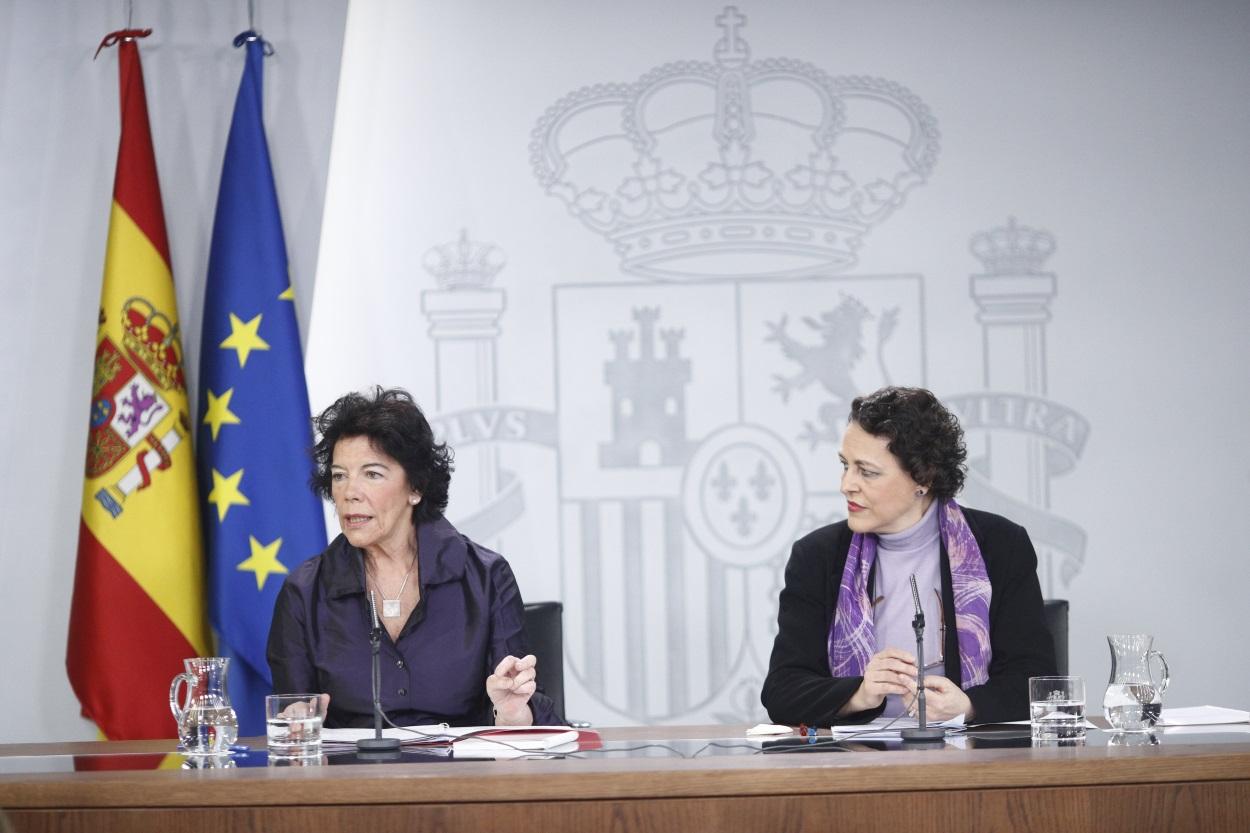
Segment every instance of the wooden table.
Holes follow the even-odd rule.
[[[775,755],[717,754],[686,758],[671,756],[496,761],[183,771],[169,769],[32,773],[19,771],[24,761],[0,761],[0,802],[16,831],[285,831],[367,830],[372,831],[684,831],[1029,831],[1250,831],[1250,734],[1219,737],[1163,735],[1160,747],[1110,748],[1091,734],[1091,746],[1072,748],[1022,748],[865,751]],[[603,729],[606,746],[622,741],[684,744],[688,755],[695,738],[744,738],[744,726]],[[0,757],[169,751],[171,741],[0,746]]]

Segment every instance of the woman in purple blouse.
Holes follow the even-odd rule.
[[[381,704],[394,724],[520,725],[564,723],[550,700],[538,690],[536,659],[526,651],[522,599],[513,574],[504,558],[463,536],[443,517],[452,468],[451,450],[434,440],[430,425],[407,391],[377,388],[371,396],[347,394],[316,417],[313,488],[333,502],[342,533],[321,554],[302,563],[288,577],[277,599],[266,651],[276,692],[324,692],[330,696],[327,727],[370,726],[372,718],[369,591],[374,593],[385,634],[381,650]]]

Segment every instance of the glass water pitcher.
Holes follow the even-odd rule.
[[[170,707],[177,724],[180,753],[191,755],[227,755],[238,737],[238,721],[227,692],[226,678],[229,659],[222,657],[184,659],[185,672],[174,677],[171,684],[169,697]],[[179,689],[184,686],[183,698],[179,701]]]
[[[1145,634],[1121,634],[1107,636],[1111,655],[1111,670],[1109,682],[1104,698],[1104,714],[1113,731],[1144,732],[1154,728],[1162,712],[1162,698],[1170,680],[1168,666],[1162,653],[1152,649],[1153,636]],[[1151,660],[1157,660],[1161,673],[1157,681],[1151,672]]]

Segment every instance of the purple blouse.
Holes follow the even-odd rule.
[[[475,544],[442,517],[418,526],[418,575],[421,586],[420,600],[395,641],[384,631],[380,653],[382,709],[396,725],[492,725],[492,710],[484,681],[506,654],[521,657],[528,653],[523,623],[523,602],[511,568],[501,555]],[[331,695],[327,727],[367,727],[372,725],[370,629],[362,553],[339,535],[322,554],[304,561],[287,578],[277,598],[267,646],[275,692],[325,692]],[[530,705],[536,725],[564,724],[550,700],[539,690],[531,698]]]

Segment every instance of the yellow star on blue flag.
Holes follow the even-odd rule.
[[[284,575],[289,573],[289,569],[278,560],[278,553],[282,545],[282,539],[279,538],[267,545],[262,544],[254,536],[249,536],[250,555],[238,564],[236,570],[254,573],[258,591],[262,590],[268,577],[273,574]]]
[[[221,396],[216,396],[212,390],[205,388],[207,398],[203,423],[210,426],[212,439],[216,440],[222,426],[227,425],[236,425],[240,423],[239,417],[230,410],[230,403],[234,393],[233,389],[226,390]]]
[[[248,359],[252,351],[257,350],[262,351],[271,349],[269,345],[259,334],[259,330],[263,315],[258,314],[246,321],[241,320],[234,312],[228,313],[231,332],[218,346],[222,349],[235,349],[240,369],[245,367]]]

